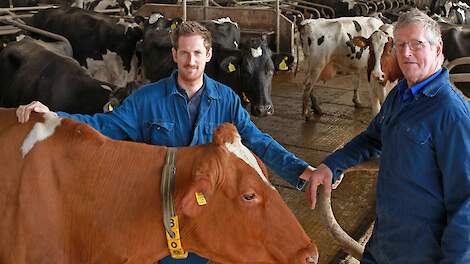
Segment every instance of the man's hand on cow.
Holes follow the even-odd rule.
[[[324,185],[322,190],[326,196],[331,193],[332,187],[332,172],[325,164],[321,164],[315,169],[310,166],[304,171],[300,177],[302,179],[308,181],[308,185],[306,188],[307,199],[308,199],[311,209],[315,209],[316,201],[317,190],[319,185]],[[335,189],[338,184],[335,184]]]
[[[24,123],[28,121],[31,113],[32,111],[40,113],[47,113],[51,112],[47,106],[38,101],[34,101],[27,105],[21,105],[17,108],[16,113],[18,120],[20,123]]]

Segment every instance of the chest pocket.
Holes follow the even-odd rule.
[[[410,127],[406,125],[401,125],[400,128],[400,134],[403,135],[408,140],[414,143],[419,145],[423,145],[427,143],[429,141],[430,137],[430,133],[427,131],[423,129],[419,129]]]
[[[207,143],[212,142],[213,138],[213,136],[214,132],[217,127],[217,124],[213,123],[206,123],[204,127],[204,134],[205,142],[203,143]]]
[[[163,122],[157,121],[159,122],[148,122],[147,126],[149,130],[149,134],[150,144],[157,145],[167,145],[171,146],[175,135],[174,134],[174,123],[172,122]]]

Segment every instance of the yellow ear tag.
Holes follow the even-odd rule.
[[[236,70],[235,66],[231,63],[229,63],[228,68],[229,73],[230,72],[234,72]]]
[[[110,104],[108,104],[108,111],[111,112],[113,111],[113,106]]]
[[[206,205],[207,203],[207,202],[203,194],[198,192],[195,193],[195,194],[198,205],[203,206],[201,205]]]
[[[172,23],[170,27],[173,31],[176,27],[176,23]]]
[[[144,30],[144,24],[145,23],[141,22],[139,24],[140,29],[143,30]]]
[[[280,70],[287,71],[289,69],[285,61],[289,58],[285,57],[284,57],[282,61],[280,62],[279,67]]]

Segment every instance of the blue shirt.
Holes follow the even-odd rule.
[[[345,168],[376,157],[380,157],[380,168],[377,182],[376,199],[376,221],[372,237],[367,244],[362,263],[470,263],[470,105],[449,82],[448,70],[444,69],[437,76],[417,91],[412,100],[405,104],[401,103],[400,89],[393,89],[386,99],[379,113],[371,122],[366,130],[358,135],[341,149],[329,156],[324,162],[333,172],[335,180]]]
[[[400,97],[402,102],[405,103],[411,101],[414,97],[414,95],[429,83],[433,80],[441,73],[442,69],[441,67],[440,69],[433,74],[429,77],[422,81],[414,85],[410,88],[408,90],[408,87],[407,83],[405,79],[402,80],[398,83],[397,88],[399,91]]]
[[[190,122],[192,125],[192,127],[194,127],[199,112],[199,108],[202,92],[203,94],[204,89],[204,85],[195,93],[193,95],[190,99],[186,91],[177,85],[177,88],[179,93],[186,98],[188,107],[188,111],[190,120]]]

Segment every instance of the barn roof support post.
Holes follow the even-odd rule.
[[[203,7],[204,5],[203,10],[203,14],[204,12],[203,16],[204,20],[207,20],[207,8],[209,5],[209,0],[203,0]]]
[[[276,12],[276,52],[279,53],[280,51],[280,8],[279,1],[281,0],[276,0],[276,8],[275,6]]]

